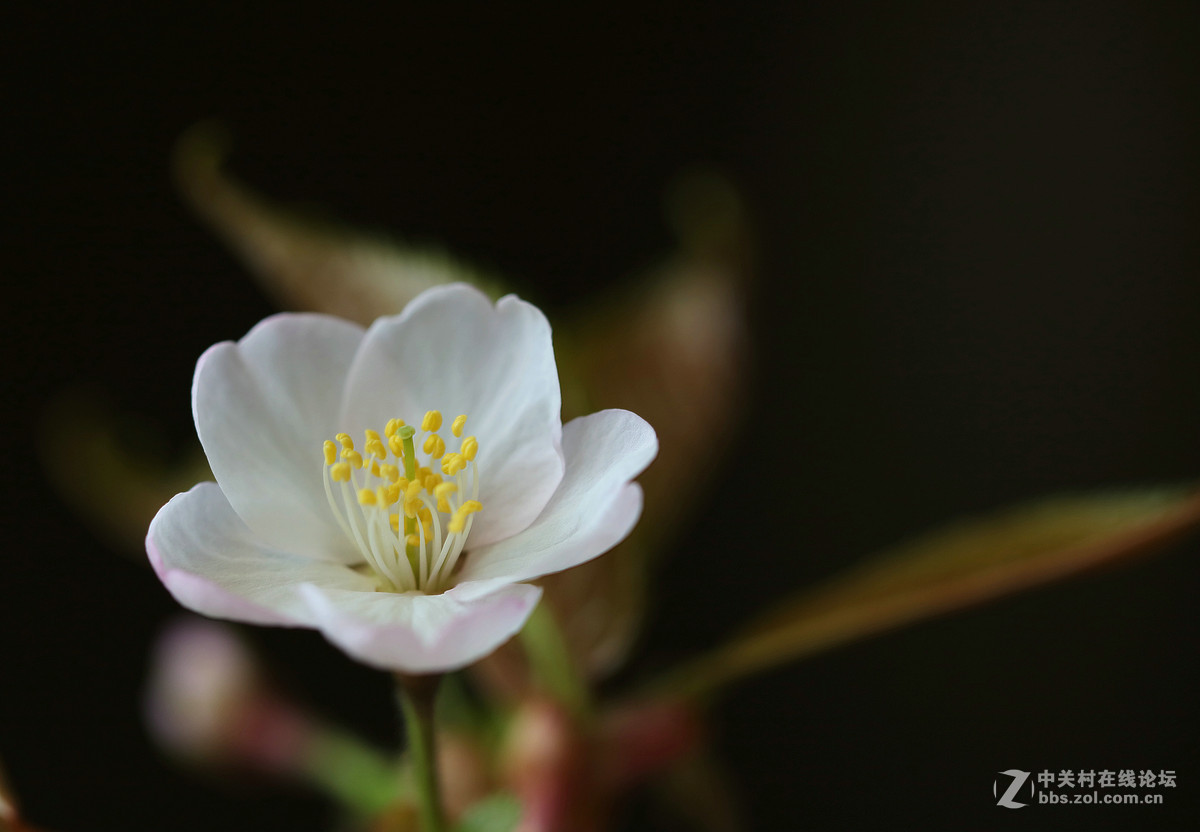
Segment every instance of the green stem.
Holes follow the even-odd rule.
[[[413,765],[414,780],[419,807],[422,832],[444,832],[447,828],[441,801],[436,756],[436,740],[434,730],[434,706],[441,675],[415,676],[397,674],[400,704],[405,724],[408,745]]]

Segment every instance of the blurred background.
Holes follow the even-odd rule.
[[[756,360],[745,422],[722,487],[705,500],[660,573],[638,659],[612,684],[615,691],[710,646],[764,605],[884,547],[950,519],[1050,493],[1197,479],[1200,460],[1200,5],[1130,2],[764,4],[751,11],[713,3],[594,9],[475,7],[445,15],[407,3],[375,16],[339,8],[49,4],[9,11],[3,56],[6,163],[0,199],[4,304],[5,549],[0,577],[0,754],[30,819],[52,829],[328,829],[333,815],[316,796],[268,784],[197,777],[162,757],[144,733],[140,699],[149,646],[161,624],[181,612],[145,566],[104,546],[45,483],[33,448],[45,410],[66,389],[84,389],[146,422],[147,458],[182,454],[193,440],[188,390],[195,359],[210,343],[239,336],[274,308],[173,192],[168,161],[175,138],[198,120],[217,116],[233,130],[232,170],[266,195],[318,205],[348,222],[443,247],[506,278],[552,313],[586,303],[673,249],[661,199],[675,177],[700,165],[720,171],[742,192],[757,236],[760,264],[749,309]],[[1200,545],[1193,540],[1155,558],[922,624],[751,679],[718,703],[712,737],[751,829],[966,828],[1185,829],[1200,809],[1197,652]],[[355,666],[313,633],[257,630],[248,634],[288,690],[384,746],[397,736],[387,677]],[[1007,769],[1176,769],[1179,783],[1160,807],[995,807],[995,773]],[[628,806],[624,829],[675,829],[643,795]],[[90,430],[89,412],[79,412],[63,444]]]

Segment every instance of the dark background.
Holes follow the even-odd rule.
[[[701,511],[657,587],[657,602],[632,679],[699,651],[767,602],[875,550],[951,518],[1058,491],[1178,481],[1200,475],[1200,90],[1200,7],[1190,3],[775,4],[751,10],[679,3],[591,12],[481,8],[443,16],[406,4],[378,18],[337,9],[48,5],[7,14],[0,225],[2,243],[6,542],[0,574],[0,752],[31,819],[57,830],[327,829],[330,816],[314,796],[195,778],[160,758],[140,727],[139,691],[153,634],[177,609],[147,568],[103,548],[42,482],[32,445],[45,404],[62,389],[87,382],[160,427],[179,449],[191,440],[188,388],[195,359],[210,342],[239,336],[272,308],[172,193],[167,160],[176,136],[199,118],[223,117],[238,139],[232,167],[268,195],[323,204],[349,221],[436,243],[503,273],[553,310],[587,297],[670,249],[659,197],[678,172],[701,163],[722,169],[745,193],[761,242],[761,273],[751,310],[758,362],[743,455],[731,465],[732,482],[770,481],[786,496],[787,512],[726,486]],[[1157,558],[907,629],[747,681],[717,707],[714,737],[753,830],[878,828],[1167,829],[1193,826],[1199,810],[1197,544],[1193,541]],[[259,630],[250,634],[296,694],[381,743],[395,736],[386,678],[354,666],[314,634]],[[1006,769],[1176,769],[1179,784],[1162,807],[995,808],[991,783]],[[625,829],[668,829],[645,796],[630,808]]]

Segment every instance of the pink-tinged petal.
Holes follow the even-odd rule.
[[[200,484],[170,500],[152,520],[146,542],[148,556],[160,580],[181,605],[205,615],[250,623],[289,626],[313,626],[312,615],[297,588],[303,582],[373,594],[373,581],[343,565],[291,554],[264,546],[234,511],[217,485],[210,482]]]
[[[503,539],[527,527],[538,516],[562,478],[564,467],[561,448],[561,398],[548,321],[537,308],[511,295],[493,305],[483,293],[462,283],[428,290],[412,302],[401,315],[378,320],[367,332],[349,377],[344,415],[345,430],[381,429],[390,418],[402,418],[417,426],[427,410],[440,410],[447,424],[461,413],[468,416],[464,434],[477,436],[482,510],[475,518],[471,538],[477,545]],[[446,423],[441,434],[451,452],[459,448]]]
[[[607,410],[573,420],[564,427],[563,444],[567,468],[562,483],[542,513],[529,528],[512,537],[489,546],[470,546],[470,555],[459,580],[466,581],[505,577],[514,581],[527,580],[578,565],[612,548],[632,530],[642,510],[642,489],[629,482],[651,463],[659,448],[654,431],[643,419],[628,411]]]
[[[481,595],[472,587],[457,587],[439,595],[350,592],[325,585],[307,584],[300,589],[325,637],[349,654],[370,666],[419,674],[460,669],[487,655],[519,631],[540,598],[541,589],[527,584],[507,584]]]
[[[358,326],[329,316],[288,314],[268,317],[237,343],[225,342],[208,349],[198,363],[193,386],[193,408],[199,437],[218,483],[236,512],[263,542],[283,550],[331,560],[351,562],[361,559],[338,528],[324,494],[322,443],[341,430],[337,421],[346,375],[364,333]]]

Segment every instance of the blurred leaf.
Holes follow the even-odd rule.
[[[729,779],[714,754],[699,751],[680,760],[656,785],[657,796],[671,817],[685,818],[698,832],[745,832],[746,828]]]
[[[662,686],[680,695],[705,695],[743,676],[890,628],[1075,574],[1100,565],[1126,559],[1168,544],[1200,526],[1200,494],[1190,488],[1166,488],[1156,490],[1060,497],[958,523],[877,556],[817,589],[809,590],[759,620],[747,632],[668,677]]]
[[[411,800],[411,786],[400,765],[376,751],[348,733],[329,729],[316,734],[307,751],[305,767],[312,781],[345,805],[366,816],[377,814],[402,799]]]
[[[712,174],[694,174],[680,179],[668,196],[670,219],[679,238],[679,252],[659,267],[639,277],[626,292],[594,300],[570,325],[555,329],[564,393],[564,419],[605,408],[624,408],[641,415],[657,430],[660,446],[658,457],[639,479],[645,493],[645,516],[655,520],[638,524],[629,539],[603,557],[541,581],[578,666],[590,678],[602,677],[622,664],[641,625],[649,566],[693,510],[696,497],[706,492],[720,466],[748,387],[750,356],[744,300],[752,272],[751,235],[739,196],[726,181]]]
[[[500,793],[491,796],[476,804],[468,810],[455,828],[455,832],[513,832],[519,822],[522,810],[519,802],[512,794]]]
[[[113,411],[99,394],[78,390],[62,392],[45,411],[38,437],[38,447],[48,479],[70,507],[87,520],[95,534],[120,552],[135,553],[144,560],[145,532],[156,512],[174,495],[213,477],[198,444],[178,463],[168,466],[166,452],[154,452],[157,436],[153,428]],[[79,414],[87,414],[88,430],[78,431]]]
[[[379,316],[397,313],[422,290],[441,284],[464,280],[489,290],[496,282],[440,251],[408,247],[307,216],[273,202],[251,191],[222,169],[230,141],[225,131],[211,123],[203,123],[186,132],[179,140],[173,161],[177,186],[199,216],[211,226],[283,308],[320,311],[368,325]]]
[[[539,603],[527,620],[519,635],[533,674],[545,693],[549,695],[575,717],[584,718],[591,712],[590,692],[580,676],[575,659],[571,654],[558,618],[546,604]]]

